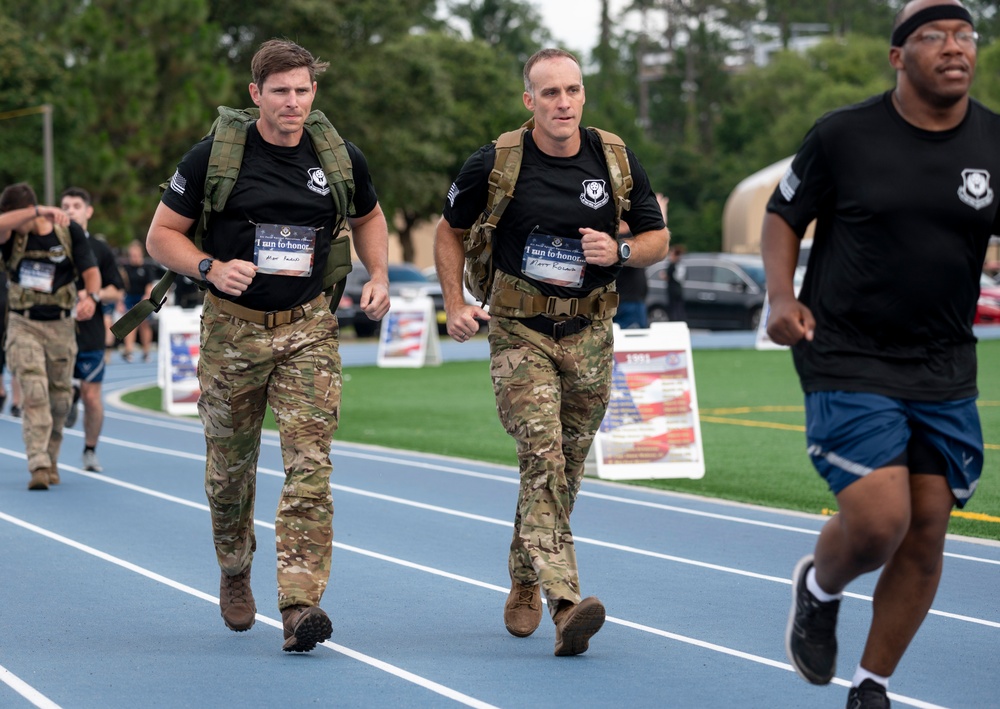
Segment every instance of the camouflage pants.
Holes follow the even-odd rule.
[[[263,417],[269,403],[278,425],[285,477],[275,521],[279,610],[295,605],[318,605],[328,583],[331,563],[333,503],[329,482],[331,471],[330,453],[332,438],[338,424],[342,382],[337,320],[321,296],[305,307],[309,310],[302,320],[272,329],[223,314],[207,298],[203,307],[198,373],[201,392],[198,407],[205,431],[207,452],[205,488],[210,505],[216,553],[221,570],[232,576],[249,567],[255,549],[254,512],[256,473]]]
[[[509,434],[515,439],[521,478],[508,566],[512,578],[526,585],[540,584],[553,615],[560,599],[576,603],[581,601],[578,570],[569,520],[584,474],[584,463],[604,415],[610,394],[613,347],[612,321],[596,321],[580,333],[556,341],[530,329],[514,319],[495,316],[490,320],[491,373],[499,418]]]
[[[8,322],[5,348],[8,365],[22,388],[22,431],[29,471],[56,467],[63,438],[63,426],[72,401],[72,374],[77,352],[75,320],[71,318],[51,321],[32,320],[11,311]]]

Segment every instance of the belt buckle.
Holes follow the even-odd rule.
[[[546,303],[546,313],[558,317],[576,317],[579,306],[579,300],[575,298],[569,299],[561,299],[554,296],[549,296]],[[570,304],[568,309],[564,310],[560,307],[560,301]]]
[[[554,322],[552,330],[552,336],[553,340],[558,341],[566,335],[566,326],[569,320],[559,321]]]
[[[264,313],[264,326],[269,329],[274,329],[277,325],[277,318],[279,311],[268,311]]]

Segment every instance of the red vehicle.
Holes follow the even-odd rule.
[[[1000,324],[1000,285],[983,273],[980,283],[980,295],[977,304],[974,324]]]

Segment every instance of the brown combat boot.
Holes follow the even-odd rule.
[[[242,632],[248,630],[254,625],[256,608],[250,583],[250,566],[242,572],[234,576],[230,576],[222,571],[220,586],[220,609],[222,617],[227,627],[236,632]]]
[[[287,652],[309,652],[319,643],[329,639],[332,634],[332,624],[326,613],[317,606],[296,605],[285,609],[281,611],[283,623],[285,641],[282,649]]]
[[[538,584],[527,586],[512,579],[510,592],[504,607],[504,623],[509,633],[517,637],[528,637],[536,630],[542,620],[542,608],[540,588]]]
[[[50,469],[42,467],[31,471],[31,478],[28,485],[28,490],[47,490],[49,486],[50,474]]]
[[[589,639],[599,631],[605,620],[606,615],[604,605],[595,597],[589,597],[574,605],[567,603],[556,613],[553,619],[556,626],[555,656],[567,656],[578,655],[586,652],[589,646]]]

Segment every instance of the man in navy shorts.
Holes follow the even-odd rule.
[[[965,505],[975,490],[983,464],[983,438],[976,405],[976,339],[971,329],[989,234],[1000,233],[1000,201],[994,193],[1000,170],[1000,118],[969,97],[978,52],[972,17],[958,0],[913,0],[896,17],[888,58],[897,75],[896,88],[818,119],[770,200],[761,238],[771,309],[767,332],[776,343],[790,345],[806,399],[808,454],[836,497],[839,511],[824,525],[813,553],[800,561],[793,574],[793,600],[786,635],[786,651],[795,670],[810,683],[827,685],[836,674],[836,623],[842,591],[858,576],[881,568],[867,641],[850,689],[848,708],[888,707],[887,683],[930,608],[942,573],[944,542],[952,507]],[[812,219],[817,219],[816,234],[800,296],[794,294],[793,279],[801,238]]]
[[[66,421],[66,427],[72,428],[75,424],[79,408],[79,401],[83,401],[84,450],[82,456],[84,470],[99,472],[102,470],[96,450],[104,418],[102,387],[105,369],[105,346],[107,334],[107,325],[102,313],[98,312],[94,317],[77,323],[77,341],[78,347],[73,376],[80,383],[74,386],[74,399]],[[73,222],[77,222],[87,235],[87,241],[97,261],[101,277],[101,288],[97,302],[99,309],[106,303],[115,303],[120,299],[123,291],[123,283],[114,254],[106,243],[92,236],[87,228],[93,213],[91,194],[82,188],[70,187],[61,194],[61,206]]]

